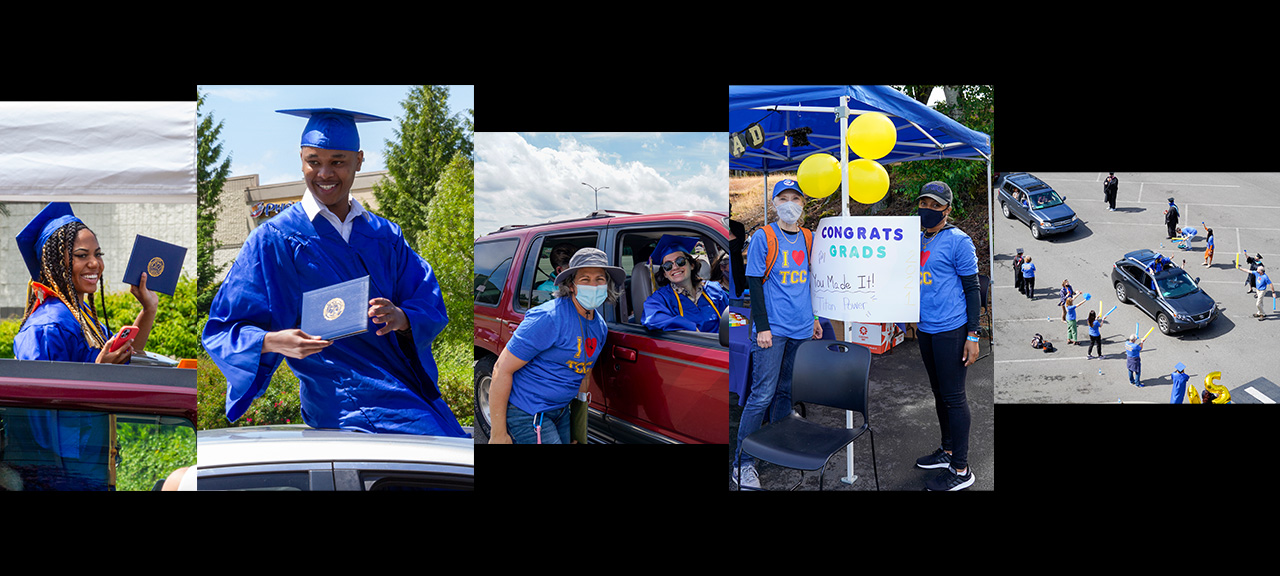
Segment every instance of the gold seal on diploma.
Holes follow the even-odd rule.
[[[159,257],[155,257],[150,260],[147,267],[147,272],[150,277],[158,277],[163,273],[164,267],[164,261]]]
[[[344,312],[344,301],[340,298],[334,298],[325,305],[323,314],[326,320],[333,320],[339,317]]]

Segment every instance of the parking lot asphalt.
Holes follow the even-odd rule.
[[[1120,181],[1116,210],[1109,211],[1101,193],[1105,173],[1035,173],[1065,198],[1082,222],[1074,231],[1036,241],[1021,221],[1001,217],[997,200],[993,229],[993,291],[995,403],[1170,403],[1172,368],[1181,361],[1197,391],[1204,391],[1206,374],[1222,372],[1218,383],[1229,390],[1233,403],[1280,403],[1280,357],[1275,348],[1280,341],[1280,312],[1273,312],[1270,296],[1264,303],[1265,319],[1252,318],[1256,303],[1244,283],[1246,272],[1234,269],[1237,252],[1262,253],[1266,264],[1274,260],[1272,276],[1280,271],[1280,173],[1116,173]],[[1142,388],[1127,383],[1124,340],[1136,330],[1140,338],[1157,323],[1133,305],[1119,303],[1110,280],[1112,264],[1128,252],[1144,248],[1155,250],[1183,267],[1218,304],[1223,314],[1206,328],[1167,336],[1155,329],[1148,338],[1142,352]],[[1067,325],[1062,322],[1058,293],[1065,278],[1077,292],[1091,293],[1091,300],[1079,309],[1078,345],[1067,345]],[[1017,248],[1023,248],[1037,266],[1034,298],[1029,299],[1014,288],[1012,262]],[[1162,214],[1172,196],[1181,211],[1179,227],[1194,226],[1199,230],[1186,251],[1167,238]],[[1083,321],[1090,309],[1104,313],[1113,306],[1117,307],[1103,326],[1104,358],[1087,359],[1088,333]],[[1203,267],[1205,244],[1204,224],[1215,230],[1215,254],[1212,267]],[[1048,353],[1031,346],[1032,335],[1043,334],[1058,350]]]
[[[916,340],[909,339],[882,354],[873,354],[870,372],[870,423],[875,445],[874,468],[870,438],[865,434],[853,442],[853,471],[857,479],[851,483],[845,481],[848,471],[847,450],[842,450],[827,463],[821,489],[827,491],[875,491],[877,474],[881,491],[922,491],[927,478],[938,474],[938,470],[925,470],[914,467],[917,458],[931,453],[939,447],[940,433],[933,397]],[[988,340],[980,341],[980,357],[966,372],[966,391],[971,412],[969,460],[976,482],[968,490],[994,490],[994,460],[993,359]],[[786,490],[801,479],[801,472],[759,462],[758,467],[762,489],[771,491]],[[805,418],[829,426],[846,426],[845,411],[819,406],[805,406]],[[731,444],[728,450],[726,476],[730,490],[738,489],[731,477],[738,425],[742,410],[735,394],[731,394]],[[799,491],[818,491],[819,472],[805,472]],[[862,425],[860,417],[854,415],[854,425]]]

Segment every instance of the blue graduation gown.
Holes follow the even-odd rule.
[[[694,330],[704,332],[719,332],[720,317],[728,303],[728,293],[716,283],[704,282],[703,290],[696,303],[686,295],[678,294],[670,284],[659,288],[646,299],[644,306],[644,317],[642,322],[647,328],[659,330]]]
[[[14,338],[14,355],[17,360],[36,360],[82,362],[94,363],[101,349],[92,347],[86,342],[82,331],[71,311],[63,302],[55,297],[47,299],[33,311]],[[104,324],[102,328],[104,334],[106,329]]]
[[[438,374],[431,343],[448,322],[441,291],[430,266],[409,247],[397,225],[370,213],[355,220],[348,244],[322,215],[311,222],[299,202],[253,230],[214,299],[202,338],[204,346],[227,380],[226,416],[230,422],[240,418],[254,400],[263,393],[284,355],[261,352],[265,333],[300,327],[302,294],[306,291],[369,275],[371,298],[385,297],[403,310],[410,322],[410,338],[393,332],[379,337],[371,318],[366,333],[339,339],[320,352],[303,359],[286,359],[299,380],[302,410],[305,422],[315,428],[339,428],[366,431],[466,437],[464,431],[437,390]]]

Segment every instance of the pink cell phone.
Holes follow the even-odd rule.
[[[138,328],[133,326],[124,326],[119,332],[110,349],[112,353],[121,347],[125,343],[136,335]]]

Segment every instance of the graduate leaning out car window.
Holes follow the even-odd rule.
[[[143,307],[131,328],[113,335],[102,310],[105,298],[99,289],[104,268],[103,255],[96,236],[72,211],[68,203],[54,202],[46,206],[15,238],[30,274],[25,308],[20,328],[14,339],[14,357],[20,360],[43,360],[115,364],[128,363],[134,353],[142,354],[156,316],[158,297],[156,292],[146,289],[146,274],[130,291]],[[92,296],[97,292],[99,305],[95,307]]]
[[[663,235],[649,258],[650,267],[657,267],[653,283],[654,291],[645,301],[643,323],[647,328],[661,330],[694,330],[702,332],[718,332],[720,327],[720,317],[728,304],[729,294],[717,283],[704,280],[699,274],[699,269],[707,264],[693,257],[700,240],[691,236]]]

